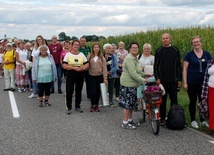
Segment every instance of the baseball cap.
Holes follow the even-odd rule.
[[[7,46],[12,46],[12,43],[7,43]]]

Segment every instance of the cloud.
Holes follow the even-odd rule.
[[[177,0],[173,1],[165,0],[159,0],[164,4],[165,4],[169,6],[207,6],[211,4],[212,6],[213,4],[213,0]]]
[[[67,35],[80,37],[83,35],[102,35],[106,37],[111,36],[136,32],[137,31],[144,31],[150,29],[154,29],[168,27],[181,27],[193,25],[200,25],[205,24],[210,25],[214,25],[214,11],[212,5],[208,5],[211,1],[206,0],[207,3],[201,3],[204,7],[195,7],[199,4],[198,1],[194,2],[195,6],[194,7],[190,6],[191,0],[184,1],[182,0],[175,1],[157,0],[113,0],[106,1],[100,0],[93,1],[91,0],[72,0],[72,4],[70,0],[54,0],[56,1],[49,0],[45,1],[39,0],[21,0],[17,1],[13,0],[8,1],[2,0],[0,8],[0,39],[5,34],[11,37],[15,36],[21,38],[35,39],[36,36],[40,34],[49,39],[53,34],[57,35],[61,32],[65,32]]]

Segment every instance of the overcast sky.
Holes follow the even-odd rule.
[[[3,38],[5,34],[9,37],[17,37],[23,39],[35,39],[37,35],[42,35],[45,39],[50,39],[52,35],[57,35],[61,32],[65,32],[69,36],[81,37],[83,35],[101,35],[106,37],[110,36],[121,35],[136,32],[150,30],[154,30],[158,28],[164,28],[168,27],[172,28],[203,25],[214,25],[214,4],[213,0],[134,0],[0,0],[0,38]]]

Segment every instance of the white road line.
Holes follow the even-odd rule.
[[[214,141],[208,141],[213,144],[214,144]]]
[[[19,118],[20,117],[16,102],[13,92],[9,91],[9,96],[12,110],[13,114],[14,119],[15,118]]]

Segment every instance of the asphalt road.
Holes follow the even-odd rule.
[[[108,107],[101,107],[101,112],[89,112],[90,103],[85,94],[85,87],[83,91],[82,107],[85,112],[79,113],[73,110],[71,115],[66,115],[66,108],[64,99],[64,95],[56,93],[50,96],[50,103],[53,104],[49,107],[38,107],[38,99],[27,99],[31,92],[23,93],[18,93],[17,91],[13,93],[16,101],[19,117],[17,118],[13,116],[8,92],[3,92],[4,84],[4,79],[0,79],[0,151],[0,155],[103,155],[167,155],[209,155],[214,154],[214,139],[187,128],[181,131],[174,131],[161,127],[159,135],[155,136],[152,132],[151,128],[148,122],[142,125],[135,130],[121,129],[122,117],[122,111],[119,107],[114,108]],[[141,117],[141,113],[134,113],[134,119],[138,121]],[[63,82],[63,92],[65,90]]]

